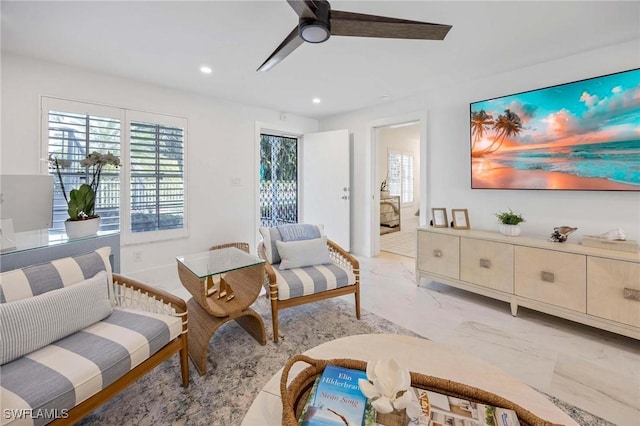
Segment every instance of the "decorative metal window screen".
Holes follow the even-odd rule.
[[[91,115],[57,111],[48,111],[48,144],[49,154],[61,159],[71,161],[71,167],[60,170],[68,196],[70,190],[77,188],[83,183],[91,182],[88,169],[81,167],[80,163],[88,153],[95,151],[103,153],[109,152],[120,157],[120,136],[121,128],[120,121],[116,119]],[[101,218],[100,230],[119,230],[119,197],[120,191],[119,170],[112,167],[106,167],[102,170],[100,185],[96,198],[95,211]],[[49,173],[53,175],[55,184],[52,232],[65,233],[64,221],[68,218],[67,207],[55,169],[49,165]]]
[[[271,227],[286,223],[297,223],[298,217],[297,165],[297,138],[261,134],[260,151],[261,155],[260,162],[260,216],[261,226]]]
[[[143,232],[184,228],[184,129],[151,123],[135,122],[131,121],[130,126],[130,139],[131,197],[130,201],[131,227],[131,232]]]
[[[414,178],[413,157],[412,155],[396,153],[390,153],[388,159],[388,170],[389,172],[388,183],[390,194],[396,196],[401,196],[401,203],[413,203],[414,199],[413,195],[414,191]]]

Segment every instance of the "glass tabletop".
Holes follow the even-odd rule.
[[[264,261],[258,257],[248,253],[235,247],[230,247],[219,249],[182,256],[175,258],[186,267],[194,274],[200,278],[205,278],[212,275],[215,275],[264,263]]]

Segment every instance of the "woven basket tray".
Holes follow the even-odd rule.
[[[289,359],[284,367],[280,384],[283,408],[282,415],[282,425],[287,426],[297,426],[299,417],[304,407],[311,389],[315,380],[328,364],[365,371],[367,362],[356,360],[344,359],[317,360],[303,355],[296,355]],[[474,402],[487,404],[514,410],[522,426],[532,425],[556,425],[542,419],[520,406],[496,394],[474,387],[466,385],[453,381],[411,372],[411,378],[412,386],[461,398],[467,399]],[[288,377],[291,368],[297,361],[306,362],[309,366],[299,373],[287,388]]]

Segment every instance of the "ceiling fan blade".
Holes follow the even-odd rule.
[[[287,0],[287,3],[293,8],[296,13],[300,18],[317,19],[315,11],[316,11],[316,7],[313,2],[314,1],[308,0]]]
[[[443,40],[452,26],[386,17],[341,11],[332,10],[330,21],[331,35],[386,38],[418,39],[435,40]]]
[[[279,63],[304,42],[298,35],[298,27],[296,26],[291,32],[269,57],[256,71],[267,71],[269,70]]]

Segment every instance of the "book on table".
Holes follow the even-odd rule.
[[[366,373],[363,371],[328,365],[316,380],[310,393],[306,404],[299,418],[299,425],[310,426],[336,426],[355,425],[360,426],[366,424],[364,420],[367,406],[367,399],[360,390],[357,379],[366,379]]]

